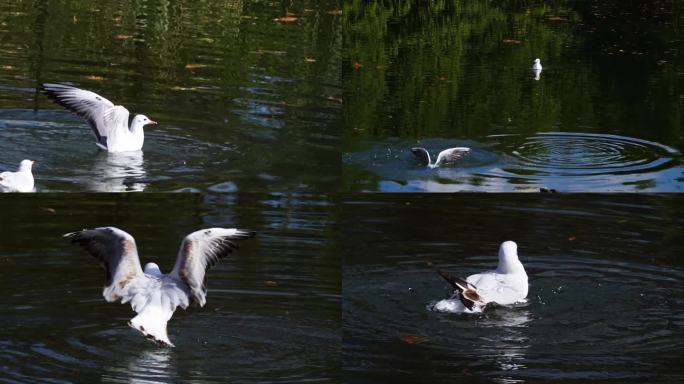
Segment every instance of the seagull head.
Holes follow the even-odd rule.
[[[513,241],[505,241],[500,245],[499,252],[499,261],[497,269],[497,272],[502,273],[514,273],[520,270],[524,271],[522,264],[519,260],[517,252],[517,244]]]
[[[19,169],[20,172],[25,171],[31,171],[32,167],[32,165],[36,162],[33,160],[25,159],[20,162]]]
[[[136,126],[142,127],[146,125],[155,125],[159,124],[157,122],[150,119],[147,116],[143,115],[136,115],[133,120],[133,125],[138,125]]]
[[[540,64],[540,59],[538,58],[537,57],[534,61],[535,64]]]
[[[155,263],[150,262],[145,265],[144,269],[144,273],[150,275],[157,277],[162,277],[162,274],[158,265]]]

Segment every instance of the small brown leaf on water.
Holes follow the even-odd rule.
[[[503,43],[512,44],[521,44],[522,42],[522,41],[515,39],[505,39],[504,38]]]
[[[84,77],[86,78],[86,79],[94,81],[103,81],[104,79],[104,77],[96,75],[89,75]]]
[[[279,18],[275,18],[274,21],[284,23],[292,23],[297,21],[298,19],[296,16],[292,15],[287,15]]]
[[[328,96],[327,99],[328,100],[340,103],[341,104],[343,103],[343,99],[340,97],[332,96]]]
[[[9,65],[3,65],[2,68],[6,70],[13,70],[14,68],[13,66]]]
[[[268,280],[270,281],[266,281],[265,283],[267,286],[274,287],[278,286],[278,283],[275,281]]]
[[[550,21],[567,21],[568,19],[564,17],[560,16],[549,16],[547,19]]]
[[[415,335],[400,335],[400,340],[409,344],[419,344],[424,343],[430,340],[431,339],[427,336]]]
[[[119,34],[114,37],[118,40],[128,40],[133,38],[133,36],[131,35],[123,34]]]
[[[342,15],[343,13],[344,12],[340,9],[337,9],[329,11],[328,10],[327,14],[338,16]]]
[[[305,57],[304,61],[307,63],[315,63],[317,60],[313,58],[307,57]]]
[[[577,237],[575,236],[570,236],[568,239],[568,241],[573,241],[577,239]]]
[[[47,212],[52,213],[56,213],[56,210],[54,208],[46,207],[41,207],[40,209]]]
[[[357,70],[363,67],[363,65],[357,62],[354,62],[352,66],[353,66],[353,68],[357,69]]]
[[[189,63],[185,65],[185,69],[191,70],[196,69],[203,68],[207,66],[203,64],[191,63]]]

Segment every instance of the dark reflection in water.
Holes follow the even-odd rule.
[[[343,371],[348,382],[387,382],[396,380],[414,382],[524,382],[588,380],[631,382],[674,382],[684,377],[680,361],[683,344],[684,265],[680,256],[684,250],[681,241],[684,230],[684,196],[582,195],[547,196],[543,195],[379,195],[344,199],[341,238],[345,243],[343,267]],[[434,271],[437,266],[465,276],[495,267],[498,242],[514,239],[530,279],[529,303],[508,307],[490,307],[481,316],[433,312],[432,304],[450,295],[450,289]]]
[[[184,4],[155,0],[143,2],[129,1],[95,4],[72,1],[57,4],[45,1],[16,1],[0,5],[0,150],[2,165],[18,163],[22,158],[36,158],[43,164],[35,169],[39,191],[116,191],[125,190],[170,191],[186,188],[207,191],[211,186],[232,180],[242,191],[307,191],[324,192],[339,184],[339,139],[341,124],[340,58],[341,50],[340,12],[336,1],[304,2],[288,5],[262,1],[230,1]],[[106,175],[107,169],[88,169],[99,157],[88,126],[35,91],[40,82],[67,82],[96,92],[128,108],[131,113],[144,113],[161,124],[146,130],[142,175],[138,172],[121,173],[121,167],[107,165],[116,175]],[[289,13],[294,22],[279,21]]]
[[[208,195],[185,194],[151,195],[78,195],[69,197],[52,194],[4,196],[0,203],[3,218],[0,222],[0,259],[4,270],[0,284],[4,299],[0,301],[0,359],[3,367],[0,380],[23,382],[65,381],[70,382],[223,382],[227,381],[246,382],[339,382],[340,356],[340,260],[332,245],[330,237],[332,202],[325,196],[288,194]],[[136,239],[142,262],[154,261],[165,271],[171,270],[182,237],[196,229],[217,226],[237,226],[256,230],[259,236],[241,245],[241,249],[217,265],[208,274],[208,301],[205,307],[177,311],[169,323],[169,335],[177,347],[173,349],[161,348],[147,341],[125,324],[134,314],[129,305],[107,304],[102,297],[103,271],[95,259],[61,237],[65,232],[99,225],[115,225],[131,233]]]
[[[684,15],[684,3],[668,0],[626,2],[615,0],[597,2],[568,0],[549,2],[527,1],[392,1],[381,2],[349,1],[345,7],[345,36],[349,46],[343,63],[343,81],[345,85],[345,126],[343,140],[343,153],[364,153],[377,143],[386,144],[390,137],[410,141],[438,138],[484,142],[493,135],[513,135],[531,137],[543,132],[569,132],[617,136],[659,143],[683,152],[684,146],[682,134],[684,103],[681,70],[684,66],[681,35],[677,26]],[[345,182],[354,189],[391,190],[374,182],[372,173],[363,173],[345,166]],[[659,184],[681,184],[682,170],[662,176]],[[661,191],[672,190],[676,187],[652,188],[636,174],[633,180],[642,189]],[[537,81],[531,67],[538,56],[545,68]],[[604,188],[587,179],[584,191]],[[574,186],[583,187],[583,179],[570,181]]]

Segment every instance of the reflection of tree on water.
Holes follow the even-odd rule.
[[[102,152],[95,157],[90,171],[91,176],[87,176],[87,184],[89,190],[97,192],[113,192],[136,191],[142,191],[147,187],[147,183],[135,180],[144,178],[146,174],[143,164],[143,151],[134,151],[132,152],[110,153]]]

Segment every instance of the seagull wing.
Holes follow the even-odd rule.
[[[108,131],[104,116],[106,111],[115,106],[112,102],[101,96],[93,92],[69,86],[58,84],[42,84],[41,89],[51,100],[82,117],[87,121],[96,137],[98,143],[106,148],[106,139]]]
[[[79,231],[65,234],[64,237],[70,238],[72,242],[83,246],[89,253],[100,261],[106,270],[106,285],[103,291],[103,295],[108,302],[114,302],[120,300],[124,303],[129,302],[134,294],[131,289],[142,279],[146,279],[140,264],[138,253],[134,238],[124,231],[114,227],[101,227],[95,229]]]
[[[206,272],[221,259],[233,252],[238,246],[234,241],[253,237],[256,232],[240,229],[211,228],[194,232],[186,236],[181,245],[175,266],[169,276],[180,281],[187,285],[190,301],[202,306],[206,303]]]
[[[453,148],[446,149],[440,152],[434,165],[438,165],[449,162],[453,162],[461,158],[470,152],[470,148],[464,147],[457,147]]]
[[[419,147],[414,147],[416,148],[411,148],[411,152],[418,158],[419,158],[424,165],[429,165],[431,161],[429,153],[425,148]]]
[[[477,287],[463,279],[444,271],[438,270],[438,274],[448,282],[458,294],[458,296],[463,305],[469,309],[472,310],[476,302],[483,302],[480,296],[477,292]]]

